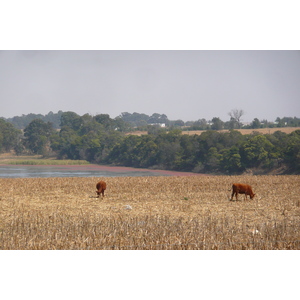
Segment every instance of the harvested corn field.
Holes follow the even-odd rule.
[[[151,249],[155,250],[172,249],[300,249],[300,176],[216,176],[162,177],[54,178],[0,179],[0,249],[123,249],[134,250]],[[239,201],[229,201],[231,194],[229,190],[233,182],[247,183],[251,185],[256,196],[253,200],[244,201],[244,195],[239,195]],[[107,188],[104,199],[96,197],[96,184],[100,179],[107,181]]]

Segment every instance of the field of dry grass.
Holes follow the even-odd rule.
[[[244,135],[248,134],[252,134],[254,132],[258,132],[262,134],[272,134],[277,131],[280,131],[289,134],[294,131],[300,129],[299,127],[285,127],[281,128],[268,128],[250,129],[236,129],[236,131],[238,131],[242,133]],[[184,131],[181,133],[191,135],[197,134],[200,134],[204,131]],[[229,130],[220,130],[217,132],[229,132]]]
[[[277,131],[280,131],[288,134],[296,130],[299,130],[300,128],[298,127],[285,127],[281,128],[270,128],[250,129],[235,129],[240,132],[244,135],[247,134],[251,134],[254,132],[258,132],[262,134],[272,134]],[[201,133],[205,131],[206,130],[200,131],[202,130],[194,130],[196,131],[190,130],[192,131],[182,131],[182,134],[195,135],[200,135]],[[137,131],[133,132],[127,133],[127,135],[137,135],[139,136],[147,134],[147,131]],[[229,132],[229,130],[220,130],[217,132]]]
[[[103,178],[107,183],[107,191],[104,199],[96,197],[95,186],[99,178],[46,178],[0,179],[0,249],[208,249],[300,249],[300,176],[201,176],[177,177],[119,177]],[[228,190],[233,182],[239,182],[251,184],[257,196],[254,200],[240,201],[229,201],[230,194]],[[238,199],[243,200],[243,194]]]

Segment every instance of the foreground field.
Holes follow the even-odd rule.
[[[105,199],[95,198],[95,184],[101,178],[46,178],[0,179],[0,249],[177,249],[300,249],[300,199],[299,194],[300,176],[185,176],[181,177],[119,177],[103,178],[108,184]],[[229,201],[230,194],[228,190],[233,182],[242,182],[251,184],[257,196],[254,200],[240,201]],[[239,199],[244,199],[240,194]]]

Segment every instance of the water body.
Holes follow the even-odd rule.
[[[73,166],[44,166],[10,165],[0,165],[0,178],[21,178],[54,177],[125,177],[148,176],[184,176],[197,175],[197,174],[185,172],[178,172],[159,170],[138,169],[125,167],[119,167],[103,166],[95,165]]]

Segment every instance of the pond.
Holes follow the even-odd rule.
[[[160,170],[140,169],[125,167],[102,166],[98,165],[56,166],[42,166],[34,165],[36,166],[28,165],[0,165],[0,178],[19,178],[42,177],[122,177],[151,176],[183,176],[198,175],[194,173],[182,172],[177,172]]]

